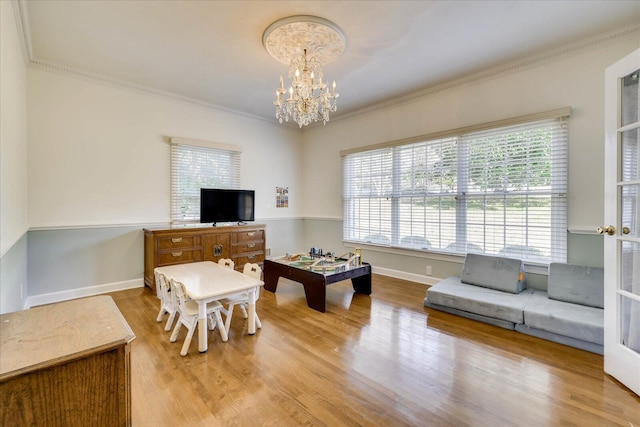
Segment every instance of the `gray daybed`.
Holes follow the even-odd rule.
[[[429,288],[424,301],[425,306],[487,323],[600,354],[603,354],[603,294],[603,269],[556,263],[549,265],[548,292],[526,287],[523,262],[516,259],[475,254],[468,254],[460,277],[450,277]]]

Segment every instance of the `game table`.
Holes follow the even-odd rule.
[[[217,301],[240,292],[246,291],[249,297],[247,310],[248,314],[247,328],[249,336],[256,333],[255,309],[256,295],[263,282],[258,279],[210,261],[179,264],[168,266],[156,267],[155,271],[183,284],[189,297],[198,304],[198,348],[200,353],[206,352],[208,348],[207,302]],[[223,327],[220,332],[223,341],[227,341],[227,332]]]
[[[348,259],[338,258],[334,260],[316,259],[304,256],[294,260],[289,257],[270,259],[264,261],[264,289],[276,293],[278,278],[283,277],[299,283],[303,285],[308,307],[321,312],[326,312],[326,286],[333,283],[349,279],[350,278],[355,292],[367,295],[371,295],[371,267],[368,263],[355,264]]]

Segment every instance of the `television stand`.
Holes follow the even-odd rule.
[[[217,261],[222,258],[232,259],[235,265],[235,269],[242,272],[245,263],[256,263],[262,266],[266,251],[266,228],[265,224],[235,225],[213,227],[203,224],[198,228],[183,227],[169,228],[152,228],[144,229],[144,279],[145,285],[155,291],[155,282],[154,271],[155,267],[202,261]]]

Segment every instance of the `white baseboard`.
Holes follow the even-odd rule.
[[[144,287],[144,280],[142,278],[132,280],[99,285],[44,294],[30,296],[25,300],[24,309],[27,309],[31,307],[65,301],[80,298],[97,295],[124,290]]]
[[[372,266],[372,273],[405,280],[419,283],[429,285],[433,285],[439,282],[443,279],[430,276],[422,275],[395,270],[391,269]]]
[[[42,305],[102,294],[124,290],[144,287],[144,280],[141,278],[132,280],[99,285],[44,294],[30,296],[25,300],[24,309]],[[400,271],[391,269],[372,266],[372,273],[395,278],[411,281],[428,285],[432,285],[437,283],[443,279],[439,278]]]

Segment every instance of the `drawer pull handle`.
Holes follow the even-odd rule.
[[[251,255],[247,257],[248,259],[252,260],[256,257],[253,255]]]
[[[182,251],[178,252],[172,252],[172,256],[174,257],[178,257],[182,256]]]
[[[255,246],[255,244],[253,243],[249,243],[248,245],[247,243],[247,248],[254,248]]]
[[[173,238],[170,240],[174,243],[178,243],[182,242],[183,238],[182,240],[182,237],[178,238]]]
[[[248,232],[247,235],[249,237],[253,237],[255,234],[255,232]]]

